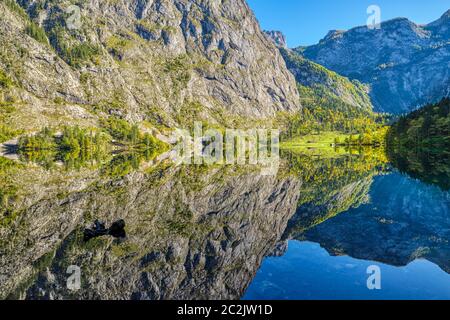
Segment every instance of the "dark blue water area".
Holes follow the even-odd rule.
[[[287,250],[281,257],[267,257],[244,295],[243,300],[288,300],[332,300],[349,299],[364,300],[379,299],[383,300],[400,299],[415,300],[450,299],[450,199],[449,192],[397,173],[375,177],[371,185],[367,200],[299,234],[290,235]],[[368,271],[369,266],[379,266],[381,273],[381,290],[369,290],[367,284],[369,276]]]
[[[441,270],[437,265],[425,260],[417,260],[404,267],[396,267],[371,261],[358,260],[347,256],[333,257],[317,244],[309,242],[290,241],[287,253],[282,257],[272,257],[266,258],[252,283],[243,298],[245,300],[264,300],[268,299],[281,300],[309,300],[318,299],[322,300],[347,299],[365,300],[372,299],[450,299],[450,275]],[[368,277],[367,268],[373,265],[378,265],[381,271],[381,290],[369,290],[367,286]]]

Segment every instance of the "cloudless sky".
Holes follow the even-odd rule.
[[[365,25],[368,18],[367,9],[370,5],[378,5],[381,10],[381,20],[385,21],[397,17],[405,17],[416,23],[423,24],[434,21],[441,17],[443,13],[450,9],[450,0],[247,0],[264,30],[280,30],[286,35],[289,47],[315,44],[327,34],[329,30],[340,29],[346,30],[356,26]]]

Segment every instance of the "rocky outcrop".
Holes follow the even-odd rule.
[[[373,108],[371,100],[368,94],[369,88],[356,80],[351,81],[347,78],[340,75],[314,62],[303,57],[298,50],[292,50],[287,47],[284,35],[278,31],[265,31],[267,37],[272,40],[279,49],[289,71],[293,74],[298,85],[311,89],[314,94],[321,97],[327,96],[331,99],[342,102],[340,104],[334,103],[333,107],[338,108],[345,105],[344,110],[339,110],[349,115],[356,113],[370,113]]]
[[[146,120],[171,127],[195,119],[223,124],[232,118],[258,119],[274,117],[278,111],[297,111],[300,107],[294,79],[288,71],[278,51],[263,34],[253,14],[244,0],[216,1],[177,0],[173,1],[164,0],[102,1],[91,0],[78,5],[81,18],[78,25],[76,12],[67,13],[70,1],[48,1],[43,5],[34,1],[20,1],[21,7],[14,1],[0,2],[0,39],[2,44],[0,67],[15,84],[4,96],[27,105],[26,110],[17,111],[17,126],[28,128],[27,114],[34,113],[37,126],[60,121],[66,121],[95,122],[97,116],[118,115],[132,121]],[[44,32],[32,31],[29,26],[40,26]]]
[[[274,42],[274,43],[277,47],[287,49],[287,44],[285,35],[280,31],[264,31],[265,35],[272,41]]]
[[[418,25],[405,18],[394,19],[381,24],[381,29],[370,30],[366,27],[358,27],[345,31],[332,31],[318,44],[306,48],[300,47],[297,51],[305,57],[325,67],[351,79],[356,79],[370,86],[370,95],[376,110],[397,113],[407,112],[427,102],[436,102],[449,93],[450,71],[450,15],[447,11],[440,19],[427,25]]]

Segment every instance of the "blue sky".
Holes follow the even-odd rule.
[[[450,0],[444,0],[322,0],[247,0],[257,17],[263,29],[268,30],[281,30],[287,37],[289,47],[314,44],[324,37],[329,30],[336,29],[347,29],[361,25],[365,25],[368,17],[367,8],[374,4],[379,6],[381,10],[381,20],[385,21],[397,17],[406,17],[417,23],[423,24],[436,20],[446,11],[450,8]]]

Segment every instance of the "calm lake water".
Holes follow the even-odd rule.
[[[105,159],[86,158],[82,161],[48,155],[34,155],[20,161],[0,158],[0,297],[27,299],[450,299],[450,197],[448,189],[448,161],[426,161],[414,154],[392,160],[379,150],[369,150],[354,152],[338,152],[334,155],[312,152],[283,152],[278,175],[262,175],[260,168],[248,166],[172,166],[167,163],[154,161],[150,155],[115,155]],[[106,236],[84,238],[85,229],[90,228],[95,220],[103,222],[107,228],[122,219],[125,224],[125,238]],[[369,266],[379,266],[381,290],[368,290]]]
[[[341,213],[308,231],[297,240],[289,240],[287,252],[280,257],[270,257],[266,258],[252,283],[244,295],[244,299],[445,299],[450,299],[450,263],[449,259],[450,221],[450,195],[436,187],[426,185],[396,172],[386,176],[376,177],[370,189],[368,203]],[[369,290],[367,286],[368,275],[367,270],[372,265],[379,266],[381,273],[381,290]]]

